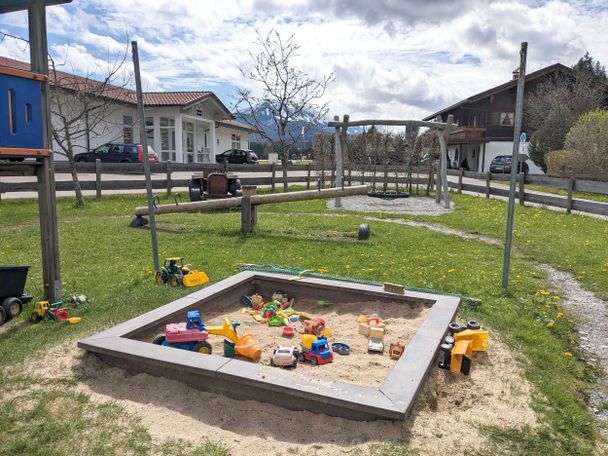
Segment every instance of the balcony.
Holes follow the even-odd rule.
[[[449,141],[448,139],[448,145],[466,144],[477,144],[481,143],[488,142],[485,136],[486,129],[481,127],[457,127],[454,131],[450,132]]]

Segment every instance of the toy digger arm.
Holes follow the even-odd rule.
[[[238,337],[235,330],[232,325],[226,317],[222,326],[209,326],[205,328],[209,334],[218,335],[228,338],[231,342],[238,343]]]

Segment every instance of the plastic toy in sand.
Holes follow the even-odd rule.
[[[327,339],[323,337],[318,337],[311,334],[303,334],[301,343],[302,351],[300,355],[300,361],[308,361],[314,365],[321,365],[331,363],[333,360],[333,354],[328,346]]]
[[[398,339],[390,343],[389,350],[389,355],[391,359],[397,360],[400,358],[404,351],[404,346],[402,342]]]
[[[332,336],[332,332],[326,326],[326,322],[324,319],[316,317],[318,318],[308,319],[304,320],[304,334],[311,334],[316,336],[328,338]]]
[[[337,342],[331,344],[332,351],[341,355],[349,355],[350,353],[350,349],[349,345],[343,343]]]
[[[290,320],[293,324],[301,319],[308,319],[312,318],[308,313],[296,311],[293,307],[295,299],[287,300],[287,296],[280,292],[276,292],[273,296],[278,297],[282,300],[272,300],[266,303],[262,296],[257,293],[251,296],[242,296],[240,300],[244,306],[243,313],[248,313],[259,323],[266,323],[270,326],[280,327],[289,325]]]
[[[231,324],[226,318],[221,326],[212,326],[206,327],[203,323],[198,310],[187,311],[185,322],[171,323],[166,325],[164,334],[157,335],[153,340],[154,344],[207,354],[212,354],[212,348],[207,340],[210,334],[219,335],[225,338],[224,352],[225,356],[234,357],[235,353],[251,360],[259,360],[261,353],[261,347],[253,334],[247,333],[240,337],[236,334],[236,328],[240,325],[239,321]]]
[[[449,323],[448,328],[450,335],[445,337],[440,349],[443,354],[443,359],[439,364],[439,368],[448,369],[453,373],[461,373],[469,375],[472,364],[473,353],[481,351],[486,352],[489,335],[487,330],[482,329],[480,324],[475,321],[468,321],[466,327],[462,327],[457,323]]]

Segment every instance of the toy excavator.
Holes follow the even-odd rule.
[[[187,287],[191,287],[207,283],[209,279],[205,272],[196,270],[191,270],[189,264],[183,264],[184,257],[171,257],[165,259],[164,265],[160,270],[156,272],[155,277],[156,283],[160,284],[164,284],[168,283],[172,286],[176,287],[180,285]]]

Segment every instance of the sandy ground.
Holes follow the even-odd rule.
[[[277,345],[299,346],[300,337],[285,338],[281,336],[281,329],[256,322],[251,316],[242,312],[242,308],[238,307],[230,313],[201,313],[206,326],[221,325],[226,316],[231,322],[240,320],[241,324],[236,330],[240,336],[253,332],[262,348],[262,363],[268,367],[261,371],[260,375],[292,375],[303,376],[313,380],[337,380],[375,388],[381,385],[396,362],[388,356],[388,348],[391,341],[399,339],[405,344],[411,339],[430,311],[430,307],[421,304],[407,305],[396,303],[365,302],[343,303],[330,307],[318,307],[316,301],[302,300],[293,305],[297,309],[325,319],[327,328],[333,332],[328,342],[340,342],[348,344],[351,349],[351,354],[345,356],[334,353],[334,361],[330,364],[319,366],[313,366],[309,363],[299,363],[296,369],[285,369],[269,366],[270,358]],[[386,324],[385,347],[384,354],[367,352],[367,337],[359,334],[356,319],[361,314],[371,315],[375,314],[381,317]],[[219,336],[210,336],[209,340],[213,349],[213,356],[221,356],[223,352],[223,338]],[[303,332],[302,323],[297,323],[295,327],[297,331]],[[160,326],[157,332],[163,332],[164,327]]]
[[[342,208],[336,208],[335,199],[328,200],[327,207],[331,209],[338,209],[363,212],[376,212],[403,213],[413,215],[433,215],[437,216],[454,211],[454,203],[451,204],[451,209],[447,209],[441,205],[437,205],[434,199],[426,197],[412,197],[389,200],[361,195],[341,198]]]
[[[532,388],[522,377],[521,369],[510,352],[501,341],[491,335],[488,353],[475,355],[470,376],[454,375],[437,368],[433,369],[414,412],[405,422],[358,422],[306,412],[289,411],[272,405],[251,401],[239,401],[196,390],[176,381],[153,377],[147,374],[129,375],[124,371],[107,365],[94,356],[78,349],[73,340],[51,349],[40,357],[9,369],[14,373],[23,372],[53,379],[77,377],[78,382],[74,390],[88,394],[95,403],[114,401],[139,418],[156,443],[161,443],[172,437],[196,443],[205,438],[223,442],[231,448],[234,455],[263,456],[293,454],[322,455],[326,456],[352,454],[355,448],[364,449],[379,442],[404,441],[424,455],[444,455],[451,451],[457,454],[483,446],[485,441],[478,429],[479,423],[503,426],[537,425],[535,415],[530,406]]]

